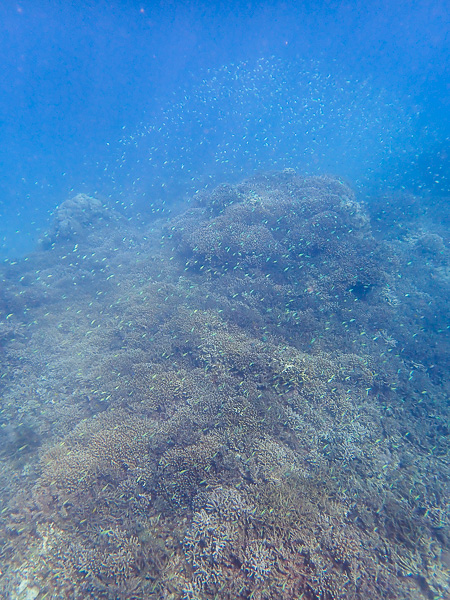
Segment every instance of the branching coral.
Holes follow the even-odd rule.
[[[65,261],[64,244],[75,235],[86,247],[65,269],[47,262],[41,272],[55,285],[36,283],[54,302],[69,281],[86,287],[75,300],[60,299],[62,318],[12,286],[4,306],[18,293],[17,306],[27,306],[28,322],[5,316],[2,340],[9,358],[31,346],[27,359],[14,362],[3,380],[2,428],[7,437],[12,430],[7,421],[17,417],[38,440],[18,463],[22,471],[10,479],[10,506],[1,514],[7,576],[0,582],[1,593],[15,594],[21,584],[17,572],[34,573],[28,584],[53,597],[131,599],[156,598],[202,600],[222,599],[310,600],[444,597],[448,543],[448,494],[443,472],[447,430],[440,415],[445,389],[446,364],[431,344],[419,345],[411,333],[416,310],[427,310],[428,327],[438,329],[437,317],[431,318],[433,295],[419,287],[420,276],[409,277],[407,248],[434,270],[445,261],[442,238],[426,235],[396,243],[373,238],[368,212],[344,183],[329,177],[304,178],[287,169],[197,195],[193,207],[166,222],[159,240],[129,234],[128,248],[106,247],[102,225],[119,237],[121,219],[86,196],[60,206],[49,240]],[[105,284],[106,263],[118,269]],[[417,302],[409,307],[409,288],[417,292]]]

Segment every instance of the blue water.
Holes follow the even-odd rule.
[[[327,172],[346,177],[355,185],[364,184],[363,195],[388,187],[440,196],[448,192],[449,93],[446,75],[448,68],[448,4],[444,2],[375,1],[366,6],[358,2],[172,2],[4,2],[0,8],[2,72],[0,87],[1,142],[0,155],[1,253],[11,258],[31,249],[48,223],[49,213],[74,191],[136,202],[143,207],[163,201],[169,204],[211,179],[230,181],[261,168],[292,166],[311,173]]]

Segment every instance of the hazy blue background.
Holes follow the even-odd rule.
[[[110,197],[141,209],[163,201],[170,203],[191,185],[204,184],[210,174],[218,179],[249,174],[255,168],[298,166],[309,171],[328,171],[347,177],[366,189],[401,188],[438,197],[448,192],[449,86],[449,4],[446,0],[424,1],[404,0],[280,2],[167,2],[26,0],[21,2],[0,1],[0,219],[0,252],[11,257],[30,247],[51,210],[72,192],[96,193],[103,199]]]

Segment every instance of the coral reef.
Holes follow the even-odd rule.
[[[81,193],[73,197],[66,200],[60,205],[55,210],[53,223],[51,229],[47,232],[42,242],[47,247],[58,242],[76,240],[84,235],[86,230],[96,225],[99,220],[109,221],[110,219],[117,218],[117,213],[112,211],[102,204],[100,200]]]
[[[0,593],[6,598],[36,597],[42,599],[280,600],[445,599],[449,583],[448,427],[445,417],[448,363],[445,316],[448,312],[448,241],[443,231],[410,221],[401,237],[381,228],[382,210],[361,204],[347,185],[332,177],[302,177],[290,169],[197,193],[188,210],[154,225],[151,234],[83,194],[62,204],[43,243],[28,260],[2,267],[0,342],[3,355],[0,457],[5,464],[0,479],[2,485]]]

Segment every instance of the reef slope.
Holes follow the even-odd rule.
[[[448,310],[448,240],[420,223],[404,221],[399,235],[389,236],[344,182],[331,177],[304,177],[286,169],[197,194],[185,212],[149,228],[133,225],[112,208],[81,194],[60,206],[52,227],[32,257],[2,268],[0,336],[3,355],[1,423],[2,486],[0,591],[6,599],[190,599],[303,600],[444,598],[448,590],[448,432],[445,419],[448,361],[444,320]]]

